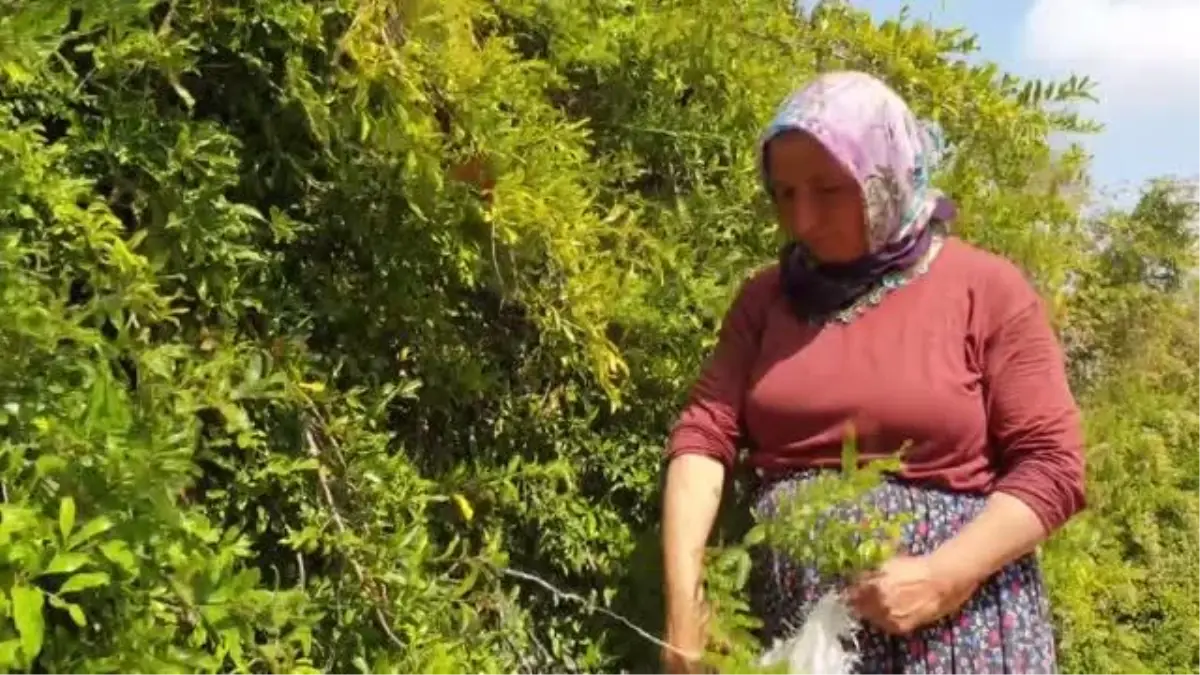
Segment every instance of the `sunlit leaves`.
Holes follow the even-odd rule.
[[[1100,512],[1065,534],[1062,546],[1094,555],[1098,565],[1056,554],[1048,563],[1056,578],[1082,579],[1059,593],[1067,663],[1139,665],[1145,636],[1107,631],[1101,618],[1120,612],[1166,628],[1178,625],[1185,567],[1171,553],[1191,546],[1193,478],[1171,466],[1193,466],[1194,420],[1181,413],[1196,369],[1182,357],[1194,334],[1170,294],[1188,285],[1186,206],[1162,190],[1094,230],[1118,245],[1096,250],[1077,212],[1087,190],[1082,153],[1051,153],[1049,134],[1089,128],[1064,107],[1091,96],[1087,77],[1034,83],[968,58],[979,45],[972,34],[906,21],[878,22],[840,2],[797,16],[790,2],[743,0],[727,3],[536,0],[173,2],[22,3],[0,11],[0,538],[0,565],[10,581],[1,603],[0,669],[52,671],[204,672],[654,670],[657,647],[631,639],[620,625],[489,573],[504,564],[546,575],[651,627],[661,619],[655,535],[659,458],[667,428],[705,356],[737,281],[774,257],[779,238],[758,179],[754,140],[779,99],[819,67],[862,67],[883,76],[948,133],[953,157],[938,180],[962,205],[958,233],[1021,262],[1053,299],[1098,436],[1093,487]],[[746,556],[733,551],[715,561],[710,580],[734,619],[721,625],[720,642],[747,657]],[[834,530],[805,553],[830,564],[866,566],[887,554],[884,544],[849,547]],[[1127,466],[1181,488],[1126,502],[1115,495]],[[1118,536],[1134,562],[1115,564],[1097,551]],[[1164,648],[1156,667],[1182,669],[1183,658]]]
[[[41,650],[44,641],[45,621],[43,614],[44,594],[39,588],[19,584],[12,587],[10,592],[12,617],[18,633],[25,663],[32,663]]]

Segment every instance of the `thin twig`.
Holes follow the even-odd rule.
[[[536,584],[560,598],[571,600],[583,605],[590,611],[597,612],[616,620],[635,632],[641,637],[662,648],[688,659],[695,659],[697,655],[683,651],[663,641],[625,617],[598,605],[575,593],[563,591],[544,579],[533,574],[505,567],[500,567],[496,570],[505,575],[531,582]]]
[[[555,664],[555,656],[542,642],[538,637],[535,630],[528,630],[527,636],[537,649],[541,656],[542,661],[549,665]]]
[[[338,509],[326,477],[324,467],[319,464],[317,473],[318,479],[326,504],[330,511],[339,533],[344,535],[348,533],[348,529]],[[377,602],[373,602],[375,616],[380,627],[392,643],[404,651],[408,648],[390,628],[390,623],[387,616]],[[370,594],[374,595],[374,586],[359,563],[354,557],[347,555],[347,559],[350,563],[360,583]],[[320,447],[314,437],[311,428],[305,427],[304,434],[307,444],[308,454],[320,462],[321,454]]]
[[[155,34],[159,37],[163,37],[171,28],[171,24],[175,14],[176,8],[176,0],[171,0],[163,20]]]
[[[496,235],[495,227],[493,224],[490,234],[491,257],[494,270],[498,279],[501,291],[500,298],[501,305],[503,305],[505,297],[507,293],[507,285],[498,260],[497,254]]]

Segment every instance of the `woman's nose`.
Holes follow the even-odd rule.
[[[813,226],[816,220],[813,213],[812,200],[798,196],[792,203],[792,221],[796,234],[802,235],[807,233]]]

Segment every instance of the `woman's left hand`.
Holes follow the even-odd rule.
[[[958,610],[976,590],[979,583],[954,570],[938,569],[928,556],[898,556],[888,561],[877,570],[860,578],[848,591],[848,600],[851,607],[859,616],[889,634],[904,635],[930,624]]]

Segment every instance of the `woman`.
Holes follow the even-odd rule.
[[[909,441],[903,472],[878,490],[872,499],[889,514],[912,514],[903,536],[904,553],[844,590],[865,628],[858,642],[862,672],[1053,672],[1056,668],[1052,626],[1033,549],[1084,506],[1081,420],[1066,380],[1063,358],[1039,297],[1015,265],[946,234],[954,206],[929,185],[938,156],[938,139],[888,86],[860,72],[823,75],[787,100],[761,140],[763,179],[791,240],[778,262],[745,282],[724,321],[718,345],[670,436],[663,510],[667,608],[666,668],[677,671],[695,667],[686,656],[703,652],[702,554],[737,447],[744,441],[759,483],[755,508],[766,510],[818,471],[838,466],[844,427],[854,425],[863,458],[889,455]],[[767,550],[756,564],[753,595],[768,641],[789,636],[832,582]]]

